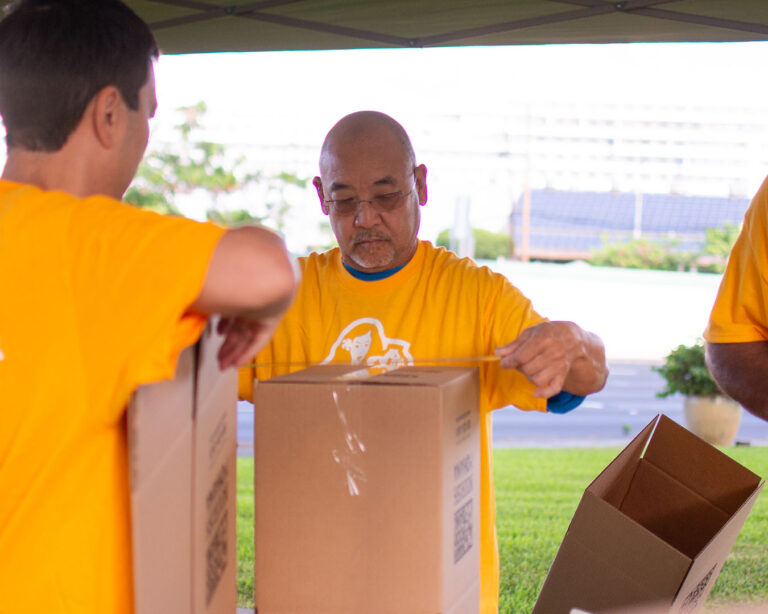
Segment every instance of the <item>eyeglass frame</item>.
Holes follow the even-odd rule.
[[[395,210],[401,206],[407,197],[417,189],[417,184],[415,178],[415,173],[412,173],[414,180],[411,188],[406,193],[401,190],[384,194],[374,196],[369,199],[361,199],[353,197],[341,199],[327,199],[323,197],[323,205],[328,207],[328,213],[333,210],[336,215],[342,217],[349,217],[357,214],[362,203],[366,202],[378,213],[388,213]],[[355,201],[354,208],[347,212],[342,212],[338,210],[338,202]],[[394,204],[390,205],[376,204],[377,199],[387,198],[391,196],[394,200]]]

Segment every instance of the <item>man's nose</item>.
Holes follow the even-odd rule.
[[[356,213],[354,222],[356,227],[368,228],[377,224],[380,220],[380,214],[376,207],[369,201],[365,200],[361,200],[358,204],[358,209]]]

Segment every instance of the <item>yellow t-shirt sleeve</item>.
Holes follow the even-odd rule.
[[[704,335],[707,341],[721,343],[762,341],[768,339],[768,286],[765,268],[768,264],[768,235],[766,224],[768,213],[768,178],[756,194],[745,216],[743,228],[732,250]]]
[[[238,374],[238,394],[239,400],[244,401],[253,402],[255,371],[253,367],[246,366],[239,369]]]
[[[119,361],[125,371],[124,381],[129,389],[120,392],[127,395],[137,386],[173,376],[177,358],[182,349],[196,341],[206,322],[205,316],[187,313],[187,308],[199,296],[213,251],[225,230],[212,224],[195,222],[182,218],[162,216],[103,198],[92,198],[79,203],[67,233],[72,261],[70,267],[76,312],[87,356],[95,357],[95,361]]]
[[[529,299],[523,295],[521,291],[504,279],[497,281],[498,286],[492,300],[487,304],[484,319],[488,327],[486,334],[491,342],[490,353],[496,348],[510,343],[516,339],[523,330],[546,319],[535,311]],[[497,409],[512,405],[524,410],[546,411],[546,399],[534,397],[535,386],[519,371],[512,369],[504,369],[497,362],[485,364],[481,367],[485,387],[484,394],[488,400],[489,409]]]

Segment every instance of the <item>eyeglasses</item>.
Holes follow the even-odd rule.
[[[414,190],[413,186],[408,192],[399,191],[376,195],[369,199],[361,199],[353,197],[333,200],[329,199],[325,199],[323,203],[333,208],[334,213],[338,216],[350,216],[356,214],[360,205],[365,202],[369,203],[372,208],[378,213],[383,213],[390,212],[398,208],[404,201],[405,197],[411,194]]]

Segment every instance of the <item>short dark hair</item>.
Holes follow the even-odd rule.
[[[157,44],[149,28],[135,13],[119,0],[22,0],[14,5],[0,24],[0,110],[6,129],[7,148],[18,147],[31,151],[59,151],[82,119],[87,106],[96,94],[110,84],[118,89],[129,108],[136,110],[139,105],[139,90],[147,81],[150,64],[159,54]]]

